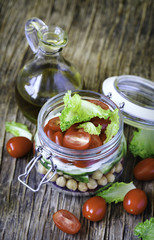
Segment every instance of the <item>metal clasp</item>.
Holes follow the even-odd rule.
[[[119,102],[119,106],[120,110],[124,108],[125,104],[125,102],[121,102],[120,104]]]
[[[40,189],[40,188],[42,185],[47,183],[53,178],[57,171],[57,166],[55,165],[54,164],[52,160],[52,155],[50,155],[47,157],[50,161],[51,163],[51,167],[43,177],[40,182],[37,188],[35,189],[30,186],[26,183],[27,178],[29,175],[31,171],[37,162],[42,158],[42,154],[40,153],[39,155],[32,158],[32,159],[27,165],[25,169],[25,172],[22,174],[18,176],[18,179],[21,183],[32,191],[34,192],[38,192]],[[43,147],[39,147],[36,152],[39,153],[37,152],[41,152],[43,151]],[[47,177],[52,170],[53,174],[51,174],[50,178],[47,179]]]

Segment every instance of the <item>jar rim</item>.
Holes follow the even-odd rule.
[[[55,106],[57,102],[63,103],[63,96],[65,95],[66,91],[58,94],[47,101],[42,107],[39,113],[38,118],[37,124],[38,134],[40,141],[42,145],[47,147],[50,152],[52,148],[52,154],[54,151],[55,155],[57,153],[63,156],[67,156],[71,158],[75,159],[79,157],[80,159],[83,158],[88,157],[88,159],[83,159],[85,160],[89,160],[91,156],[93,158],[101,152],[101,154],[108,155],[112,150],[113,152],[113,147],[119,146],[118,145],[120,140],[123,133],[123,118],[120,110],[117,106],[112,100],[102,94],[89,90],[74,90],[76,91],[72,91],[72,95],[76,93],[80,94],[81,97],[87,97],[85,96],[91,95],[91,97],[89,96],[89,99],[92,98],[93,99],[97,97],[97,100],[103,101],[103,102],[107,103],[109,107],[113,109],[118,108],[119,110],[119,129],[116,135],[108,142],[103,145],[96,148],[84,150],[76,150],[57,145],[57,144],[50,140],[47,136],[44,131],[44,122],[42,121],[44,117],[46,117],[52,104],[53,108]]]

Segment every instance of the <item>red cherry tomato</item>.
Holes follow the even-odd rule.
[[[139,180],[145,181],[154,180],[154,158],[147,158],[143,160],[138,163],[137,164],[134,169],[133,172],[136,179]]]
[[[107,126],[110,122],[110,120],[108,119],[106,120],[102,118],[100,119],[99,117],[95,117],[91,119],[91,121],[96,127],[100,124],[102,126],[102,130],[105,130]]]
[[[95,104],[101,106],[101,108],[106,110],[109,109],[109,106],[103,102],[98,100],[89,100],[90,102]]]
[[[53,220],[57,227],[64,232],[68,233],[69,234],[73,234],[77,233],[80,229],[81,228],[81,224],[77,218],[76,216],[75,216],[70,212],[66,210],[62,210],[64,209],[60,210],[53,214]]]
[[[73,128],[68,129],[64,135],[63,142],[63,146],[69,148],[77,150],[84,150],[88,148],[90,143],[91,137],[91,135],[89,133],[85,132],[81,129],[76,129],[72,127]]]
[[[101,218],[104,218],[106,211],[106,202],[102,197],[98,196],[95,196],[91,198],[86,201],[83,206],[82,210],[83,216],[89,220],[94,221],[99,221],[103,219]]]
[[[89,166],[90,166],[99,161],[99,160],[92,161],[88,160],[89,161],[81,160],[75,160],[73,163],[74,165],[80,168],[85,168]]]
[[[147,197],[144,191],[140,189],[133,189],[129,191],[125,196],[123,202],[123,206],[126,211],[131,214],[136,215],[140,214],[144,211],[147,206]]]
[[[20,136],[16,137],[12,137],[7,143],[6,148],[8,153],[13,157],[17,158],[25,156],[31,149],[32,147],[32,141],[31,141],[27,138],[25,137]]]
[[[102,130],[100,135],[99,136],[102,142],[102,144],[103,144],[106,138],[106,136],[105,131]]]
[[[61,130],[60,127],[60,118],[59,117],[55,117],[53,118],[48,121],[48,123],[49,127],[54,131],[60,131]]]
[[[53,141],[53,137],[54,131],[50,128],[48,124],[46,124],[44,128],[44,131],[49,139]]]
[[[58,131],[54,133],[53,137],[53,141],[57,144],[61,146],[62,146],[63,142],[63,135],[61,131]]]
[[[99,136],[95,135],[91,135],[91,140],[88,148],[90,149],[98,147],[102,145],[102,142]]]

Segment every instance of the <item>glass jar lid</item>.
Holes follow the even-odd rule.
[[[124,122],[135,127],[139,128],[150,129],[154,130],[154,82],[148,80],[137,76],[129,75],[123,75],[121,76],[115,76],[108,78],[104,81],[102,85],[102,89],[103,93],[107,96],[120,108],[124,118]]]

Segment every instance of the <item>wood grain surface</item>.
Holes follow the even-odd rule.
[[[20,184],[17,178],[19,174],[23,172],[26,165],[32,157],[32,153],[21,159],[12,159],[6,151],[6,144],[8,140],[12,135],[5,132],[5,121],[16,121],[26,124],[34,134],[36,126],[29,122],[22,114],[18,108],[15,98],[14,92],[16,79],[20,69],[33,55],[24,35],[24,26],[26,21],[30,18],[35,16],[41,19],[49,26],[58,25],[68,32],[69,42],[63,51],[63,56],[74,64],[80,72],[84,82],[84,88],[96,91],[101,92],[102,83],[107,77],[126,74],[131,74],[140,76],[154,81],[154,31],[153,27],[154,19],[154,4],[153,0],[57,0],[0,0],[0,115],[1,122],[0,135],[0,239],[9,240],[60,240],[64,239],[77,240],[98,240],[103,239],[108,240],[124,240],[139,239],[133,235],[134,228],[138,223],[153,217],[154,201],[153,182],[139,182],[134,179],[132,170],[139,158],[134,158],[128,150],[125,162],[126,164],[124,172],[119,181],[129,182],[133,181],[137,188],[144,189],[148,197],[148,205],[143,214],[136,216],[130,215],[125,212],[121,203],[108,205],[106,217],[101,222],[91,222],[82,217],[82,206],[87,198],[70,196],[64,195],[55,191],[48,185],[44,185],[38,193],[33,193]],[[52,214],[60,209],[66,209],[72,212],[80,219],[82,226],[80,232],[73,236],[64,233],[57,229],[52,219]],[[128,146],[132,136],[133,128],[129,126],[125,126],[125,134]],[[34,184],[38,182],[38,177],[35,172],[31,177],[30,181]]]

